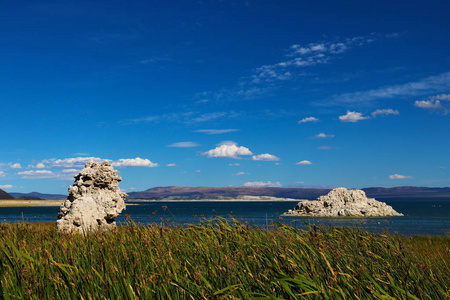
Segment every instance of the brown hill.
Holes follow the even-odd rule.
[[[3,200],[11,200],[15,199],[14,196],[13,196],[1,189],[0,190],[0,199]]]
[[[290,188],[268,187],[191,187],[168,186],[164,187],[157,187],[139,192],[130,192],[127,200],[138,199],[160,199],[164,198],[181,199],[215,199],[223,197],[234,198],[241,195],[262,196],[269,196],[282,198],[305,199],[315,199],[320,196],[328,193],[331,189],[303,188]],[[450,188],[404,187],[385,188],[375,187],[363,189],[368,197],[379,199],[401,200],[402,199],[437,199],[450,200]]]

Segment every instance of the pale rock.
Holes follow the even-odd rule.
[[[342,187],[340,188],[336,188],[329,192],[327,195],[321,196],[315,200],[301,200],[294,209],[283,214],[283,216],[304,216],[327,217],[336,217],[340,216],[355,217],[370,217],[393,216],[403,216],[403,214],[397,212],[390,206],[383,202],[378,201],[373,198],[367,198],[365,192],[361,190],[355,189],[348,190]]]
[[[69,187],[69,194],[67,199],[61,206],[58,214],[57,227],[58,231],[63,232],[76,232],[85,233],[89,231],[106,230],[113,228],[117,225],[114,220],[125,208],[125,199],[128,195],[120,191],[119,182],[123,179],[118,176],[112,165],[105,161],[101,164],[94,162],[88,162],[76,177],[73,186]]]

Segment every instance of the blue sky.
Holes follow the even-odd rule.
[[[166,185],[197,186],[340,186],[360,188],[374,186],[388,187],[405,185],[426,186],[450,186],[450,1],[206,1],[14,1],[3,3],[0,13],[0,91],[1,107],[0,188],[10,192],[66,193],[75,173],[89,160],[110,160],[123,178],[121,188],[128,192]]]

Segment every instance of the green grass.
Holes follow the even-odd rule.
[[[409,238],[389,235],[372,234],[355,229],[317,228],[302,230],[280,225],[268,230],[252,227],[238,222],[230,223],[220,219],[186,227],[138,226],[132,223],[110,232],[100,232],[86,236],[58,234],[54,224],[0,224],[0,299],[242,299],[450,299],[450,238],[421,236]]]

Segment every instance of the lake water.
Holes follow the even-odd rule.
[[[218,216],[228,219],[232,217],[242,222],[247,222],[251,225],[260,226],[266,226],[272,222],[279,222],[301,228],[306,228],[307,224],[342,227],[355,227],[374,232],[381,232],[386,229],[391,233],[397,233],[403,235],[445,235],[450,236],[450,201],[384,201],[399,212],[404,213],[404,217],[374,218],[320,218],[298,217],[279,217],[282,213],[295,207],[297,202],[204,202],[200,201],[190,202],[158,202],[127,202],[128,207],[117,220],[120,223],[126,223],[126,214],[135,222],[143,224],[161,223],[173,223],[182,225],[201,222],[202,218],[211,219]],[[23,220],[27,222],[56,222],[58,207],[0,207],[0,222],[19,222]]]

